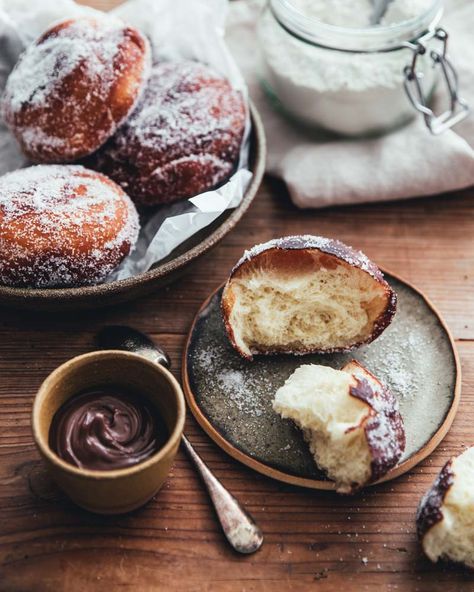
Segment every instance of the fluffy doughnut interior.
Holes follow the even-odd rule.
[[[474,448],[470,448],[453,461],[452,468],[454,475],[454,480],[445,497],[441,509],[443,516],[442,520],[429,529],[423,539],[423,546],[427,555],[433,562],[442,557],[474,568]]]
[[[296,369],[281,388],[277,391],[273,404],[273,409],[284,418],[292,419],[303,431],[317,465],[327,473],[328,477],[335,481],[338,491],[343,492],[352,490],[354,486],[361,486],[371,479],[371,455],[363,426],[370,413],[370,408],[368,404],[350,395],[350,387],[356,384],[355,378],[349,373],[323,366],[313,365],[303,365]]]
[[[328,350],[348,347],[367,340],[373,332],[375,323],[387,306],[387,296],[383,287],[369,274],[335,257],[315,251],[275,251],[270,255],[264,254],[251,261],[233,278],[228,286],[228,296],[233,304],[229,320],[236,344],[245,355],[268,351]]]

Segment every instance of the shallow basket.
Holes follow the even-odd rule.
[[[252,180],[238,208],[225,211],[210,225],[201,230],[179,246],[165,259],[146,272],[134,277],[103,284],[73,288],[51,288],[47,289],[0,287],[0,305],[39,311],[52,311],[96,308],[124,302],[148,294],[154,290],[173,281],[194,261],[213,247],[228,233],[234,228],[251,204],[256,195],[263,177],[265,167],[266,145],[262,122],[254,105],[250,104],[252,127],[250,142],[250,169],[253,174]]]

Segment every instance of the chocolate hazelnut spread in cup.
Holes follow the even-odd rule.
[[[54,480],[75,503],[88,510],[104,514],[126,513],[139,507],[156,494],[166,479],[174,459],[184,427],[185,411],[184,396],[178,383],[169,371],[137,354],[110,350],[90,353],[71,359],[48,376],[39,389],[33,405],[32,424],[35,442]]]
[[[169,437],[167,426],[161,416],[144,397],[137,393],[123,391],[119,388],[106,386],[81,393],[68,400],[54,415],[49,434],[49,446],[60,458],[77,467],[92,470],[113,470],[132,466],[146,460],[160,449]]]

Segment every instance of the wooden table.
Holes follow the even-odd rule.
[[[474,590],[473,575],[460,569],[433,566],[422,555],[416,538],[414,516],[418,501],[446,459],[474,442],[474,190],[411,202],[300,212],[291,203],[281,183],[267,179],[248,214],[235,231],[176,284],[145,299],[113,309],[88,313],[42,316],[0,309],[0,588],[1,592],[156,591],[198,591],[341,590],[451,592]],[[48,480],[33,444],[30,426],[31,403],[41,381],[54,368],[72,356],[92,350],[94,333],[104,324],[125,323],[152,334],[171,354],[175,374],[179,377],[180,357],[187,330],[200,303],[224,278],[245,247],[277,236],[304,232],[336,237],[365,251],[371,258],[424,290],[442,312],[454,334],[463,362],[463,386],[461,407],[450,433],[432,457],[398,480],[351,498],[293,488],[260,476],[233,461],[216,447],[189,416],[186,430],[195,447],[224,484],[248,507],[265,532],[265,546],[250,558],[236,555],[226,544],[198,477],[181,451],[164,489],[143,509],[122,517],[98,517],[75,508]]]

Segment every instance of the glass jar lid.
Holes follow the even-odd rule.
[[[377,25],[360,28],[338,26],[326,23],[316,18],[306,15],[299,10],[291,0],[270,0],[270,7],[275,17],[282,27],[288,30],[290,34],[308,43],[337,50],[366,53],[388,51],[400,48],[407,42],[418,39],[426,32],[435,28],[439,23],[443,14],[443,0],[434,0],[426,11],[416,17],[399,23],[386,25]]]

